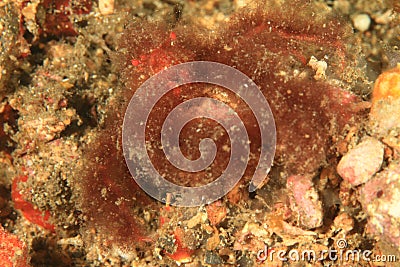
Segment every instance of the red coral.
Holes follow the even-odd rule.
[[[12,199],[14,203],[14,207],[19,210],[20,210],[24,217],[29,221],[48,230],[55,231],[55,227],[50,221],[51,216],[49,211],[45,211],[43,212],[39,210],[31,203],[26,200],[20,192],[18,188],[19,184],[27,182],[28,176],[19,176],[14,179],[12,185]]]
[[[180,228],[176,228],[175,232],[174,233],[176,249],[175,252],[171,253],[166,253],[167,256],[173,260],[175,260],[179,264],[189,262],[191,261],[191,257],[195,251],[190,249],[189,248],[184,246],[184,242],[183,241],[185,237],[184,236],[184,231]]]
[[[22,242],[15,236],[5,231],[0,224],[0,262],[1,266],[6,267],[29,267],[28,258],[28,253],[25,244]]]

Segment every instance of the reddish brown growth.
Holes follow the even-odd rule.
[[[270,104],[276,119],[278,134],[277,160],[284,164],[288,173],[312,173],[324,162],[330,143],[330,137],[340,132],[353,116],[352,105],[358,99],[354,95],[324,81],[314,81],[311,69],[305,65],[312,56],[321,59],[326,58],[329,66],[328,75],[338,78],[348,62],[354,62],[354,58],[346,52],[344,41],[349,28],[332,15],[321,18],[311,14],[312,9],[297,14],[298,10],[304,10],[305,6],[295,6],[291,9],[282,11],[278,9],[259,9],[252,12],[237,14],[229,25],[223,26],[213,35],[199,29],[187,27],[178,27],[173,30],[177,40],[171,41],[165,28],[154,25],[129,26],[122,39],[120,61],[122,76],[128,88],[134,91],[146,79],[158,70],[170,65],[192,60],[204,60],[220,62],[235,67],[246,74],[258,84]],[[250,111],[245,104],[225,89],[207,86],[198,85],[180,87],[181,94],[168,96],[166,100],[161,100],[149,123],[151,135],[147,138],[153,142],[155,161],[162,160],[158,155],[162,155],[162,151],[157,149],[159,144],[157,131],[161,128],[152,122],[162,122],[168,111],[182,101],[201,95],[217,98],[234,107],[245,120],[255,143],[252,152],[257,153],[258,132]],[[185,130],[182,135],[186,142],[197,148],[198,135],[192,135],[189,143]],[[203,135],[215,136],[214,124],[209,122],[210,130]],[[152,60],[135,65],[137,58],[151,58]],[[140,36],[150,31],[155,33],[156,38]],[[227,144],[222,136],[218,141],[222,144]],[[195,152],[189,150],[185,152],[191,155]],[[171,169],[163,171],[169,174]],[[168,164],[162,161],[162,165]]]
[[[87,155],[89,162],[83,181],[83,210],[90,226],[117,240],[136,240],[144,237],[138,229],[140,223],[135,215],[135,207],[146,199],[130,177],[123,158],[120,144],[121,122],[125,106],[136,89],[148,78],[163,68],[186,61],[199,60],[215,61],[235,67],[246,74],[257,83],[271,106],[277,124],[278,138],[276,163],[283,165],[286,174],[314,174],[325,161],[331,144],[331,137],[340,134],[346,124],[353,119],[353,103],[358,101],[357,97],[325,81],[315,81],[313,70],[306,65],[311,56],[328,61],[328,77],[339,78],[348,63],[356,61],[347,50],[344,42],[350,29],[331,14],[314,15],[313,8],[302,1],[297,1],[286,6],[271,6],[237,14],[229,24],[221,26],[214,34],[194,26],[178,26],[171,32],[165,26],[139,22],[132,23],[123,34],[116,60],[126,87],[123,92],[124,103],[114,109],[107,119],[103,130],[92,144]],[[149,153],[156,168],[170,180],[178,184],[195,185],[214,179],[225,169],[230,142],[224,130],[213,121],[202,119],[194,120],[182,130],[181,139],[183,154],[193,159],[199,156],[198,146],[199,140],[205,137],[213,138],[218,146],[218,155],[210,169],[191,175],[178,170],[168,163],[160,147],[160,130],[165,117],[173,107],[186,100],[199,96],[213,97],[222,101],[234,108],[245,123],[251,139],[252,158],[244,177],[249,180],[256,166],[260,143],[259,132],[252,113],[242,100],[223,88],[201,84],[190,84],[179,88],[168,94],[159,102],[150,116],[146,136],[149,143]]]
[[[83,197],[82,208],[88,220],[88,226],[91,231],[97,231],[106,246],[110,241],[125,245],[128,249],[135,242],[140,241],[144,241],[148,238],[145,231],[145,222],[138,219],[136,215],[139,211],[139,205],[148,205],[150,201],[146,194],[138,187],[128,172],[124,159],[119,146],[121,137],[122,115],[118,110],[114,110],[115,113],[111,115],[107,119],[104,130],[99,133],[95,142],[89,144],[86,170],[84,178],[80,182],[83,187]]]

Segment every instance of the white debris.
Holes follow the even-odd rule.
[[[109,15],[114,13],[114,0],[99,0],[99,10],[102,15]]]
[[[326,78],[325,72],[327,68],[327,63],[323,60],[319,61],[318,59],[313,56],[312,55],[308,63],[308,65],[317,73],[314,75],[314,79],[317,80],[322,80]]]
[[[354,28],[361,32],[364,32],[368,30],[370,26],[371,22],[371,19],[369,15],[367,14],[357,14],[352,18],[353,22]]]

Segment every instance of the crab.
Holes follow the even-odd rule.
[[[310,191],[315,192],[311,181],[332,158],[336,158],[333,143],[343,139],[344,133],[350,129],[349,125],[356,125],[366,114],[358,107],[362,101],[360,97],[346,89],[349,85],[345,79],[348,69],[357,68],[357,53],[346,46],[351,29],[346,23],[330,13],[315,15],[313,6],[295,1],[291,6],[270,1],[267,7],[261,5],[251,11],[245,10],[234,15],[229,22],[216,28],[211,36],[208,30],[200,27],[178,25],[172,30],[161,23],[140,22],[128,25],[119,42],[119,53],[113,58],[120,71],[123,86],[120,94],[110,101],[110,110],[106,117],[104,126],[87,149],[86,158],[87,163],[79,181],[85,201],[81,203],[88,228],[97,230],[101,236],[109,236],[108,241],[129,251],[128,245],[140,241],[151,242],[158,237],[135,212],[144,212],[161,204],[153,201],[135,184],[123,160],[121,145],[121,128],[124,112],[131,97],[143,82],[160,71],[176,64],[192,61],[210,61],[222,63],[240,70],[255,82],[269,103],[275,118],[277,133],[275,165],[280,171],[279,177],[266,176],[265,182],[271,179],[289,180],[294,190],[301,188],[304,183]],[[243,196],[231,203],[235,205],[246,199],[243,184],[249,181],[260,156],[260,132],[255,118],[250,108],[235,94],[223,88],[207,84],[186,84],[173,90],[157,103],[149,117],[146,138],[148,145],[148,152],[158,172],[164,174],[166,179],[174,183],[187,186],[198,186],[209,182],[223,172],[229,157],[229,139],[221,126],[214,122],[203,118],[193,120],[184,127],[180,136],[182,153],[190,159],[199,158],[198,145],[201,139],[211,136],[222,154],[217,156],[211,168],[190,175],[172,166],[165,158],[162,150],[160,134],[162,123],[170,111],[177,105],[189,99],[202,96],[218,99],[237,111],[245,125],[250,139],[250,159],[242,180],[231,192]],[[306,228],[318,227],[322,221],[321,203],[318,197],[311,203],[296,196],[293,205],[304,203],[315,206],[309,210],[319,210],[315,218],[308,219],[313,223],[305,223]],[[297,216],[309,216],[301,213]],[[236,199],[230,195],[228,199]]]

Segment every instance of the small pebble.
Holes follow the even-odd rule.
[[[393,11],[390,9],[385,12],[377,15],[376,15],[373,17],[375,22],[379,24],[387,24],[391,22],[394,18]]]
[[[209,251],[206,251],[205,255],[205,259],[204,260],[206,264],[211,265],[218,265],[222,264],[222,260],[221,257],[213,252]]]
[[[114,0],[99,0],[99,10],[102,15],[110,15],[114,13]]]
[[[366,182],[380,169],[383,161],[384,147],[382,143],[374,138],[368,137],[351,150],[345,155],[341,159],[337,167],[337,172],[342,178],[353,186],[357,186]]]
[[[369,15],[365,14],[358,14],[353,17],[353,22],[354,28],[361,32],[364,32],[368,30],[370,26],[371,22],[371,19]]]
[[[341,229],[346,233],[350,232],[353,228],[354,227],[354,223],[353,219],[349,214],[345,213],[340,213],[334,220],[334,224],[336,228]]]
[[[316,228],[322,226],[323,216],[322,204],[319,198],[318,193],[314,187],[312,182],[311,177],[299,175],[293,175],[288,178],[287,183],[287,187],[292,211],[297,214],[300,219],[300,224],[304,227],[308,229]]]

